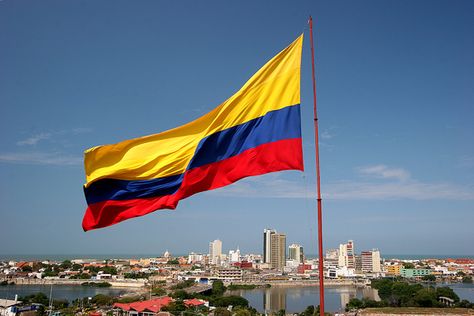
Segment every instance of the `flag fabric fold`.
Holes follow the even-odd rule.
[[[246,177],[284,170],[303,170],[300,109],[300,75],[303,34],[269,61],[248,80],[240,90],[209,113],[185,125],[160,133],[120,142],[116,144],[93,147],[85,152],[85,169],[87,183],[83,186],[88,206],[84,216],[82,226],[85,231],[112,225],[127,219],[144,215],[159,209],[175,209],[179,201],[196,193],[225,186]]]

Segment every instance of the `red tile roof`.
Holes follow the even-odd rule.
[[[130,303],[115,303],[113,306],[127,311],[133,310],[139,312],[147,311],[154,312],[158,312],[164,307],[171,303],[173,300],[171,297],[165,296],[159,298],[145,301],[141,301]]]
[[[197,306],[204,305],[206,302],[203,300],[192,298],[194,299],[188,299],[184,300],[184,304],[187,306]]]

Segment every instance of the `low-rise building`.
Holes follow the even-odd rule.
[[[432,271],[431,269],[413,269],[401,268],[400,270],[400,274],[402,277],[409,278],[423,277],[424,276],[429,275],[433,272]]]

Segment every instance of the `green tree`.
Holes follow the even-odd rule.
[[[181,300],[188,299],[192,298],[192,295],[188,293],[184,290],[177,290],[169,295],[175,299],[179,299]]]
[[[226,290],[226,288],[221,280],[215,280],[212,285],[212,294],[216,296],[222,296]]]
[[[440,287],[436,288],[436,296],[437,300],[440,296],[447,297],[452,299],[456,302],[455,303],[460,301],[460,299],[458,295],[450,288],[448,287]]]
[[[41,304],[45,306],[48,306],[49,304],[49,300],[48,296],[41,292],[34,294],[23,297],[20,297],[19,300],[25,303],[34,303]]]
[[[166,295],[166,290],[161,287],[157,286],[156,286],[152,288],[152,294],[156,296],[161,296]]]
[[[69,260],[65,260],[60,264],[60,268],[64,270],[68,269],[72,267],[72,262]]]
[[[113,304],[113,298],[110,296],[102,294],[97,294],[92,298],[91,303],[101,307],[110,306]]]
[[[217,316],[232,316],[232,313],[228,310],[227,309],[222,307],[219,307],[214,310],[214,315]]]
[[[311,305],[307,306],[305,310],[301,313],[300,312],[299,316],[313,316],[315,313],[315,309],[314,305]]]
[[[281,309],[274,315],[279,316],[285,316],[286,312],[286,311],[285,309]]]
[[[403,266],[405,269],[415,269],[415,265],[413,263],[405,262],[404,261]]]
[[[71,268],[73,271],[80,271],[82,269],[82,265],[77,263],[74,263]]]
[[[240,308],[235,311],[234,316],[252,316],[252,313],[248,310],[244,308]]]
[[[248,307],[248,300],[242,297],[233,295],[229,295],[231,296],[225,296],[217,297],[211,300],[212,305],[218,307],[227,307],[231,305],[235,307],[235,306],[239,306]]]
[[[422,278],[423,281],[435,282],[436,280],[436,276],[434,275],[424,275]]]
[[[415,296],[414,297],[414,302],[416,306],[425,307],[434,307],[438,305],[437,302],[436,291],[432,288],[423,288],[416,292]]]

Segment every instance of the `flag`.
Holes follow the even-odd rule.
[[[248,80],[240,90],[209,113],[185,125],[160,133],[123,141],[116,144],[99,146],[86,150],[84,160],[86,179],[84,190],[88,206],[81,225],[85,231],[108,226],[161,209],[175,209],[179,201],[196,193],[225,186],[243,178],[277,171],[294,169],[303,170],[300,109],[300,71],[303,34],[269,61]]]

